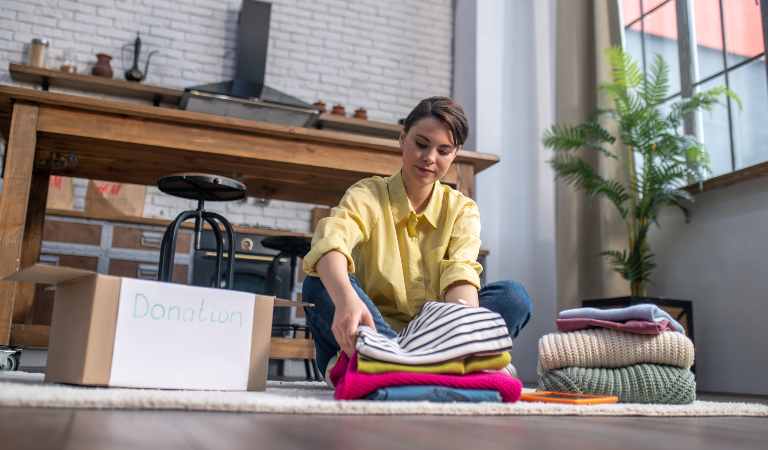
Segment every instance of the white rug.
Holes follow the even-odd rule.
[[[649,405],[633,404],[587,405],[583,406],[520,402],[513,404],[482,403],[379,402],[375,401],[335,401],[331,390],[322,383],[310,382],[269,382],[267,392],[228,392],[76,387],[68,385],[44,384],[42,374],[19,372],[1,372],[0,377],[0,407],[32,407],[61,408],[178,410],[294,414],[377,415],[546,415],[623,416],[768,416],[768,405],[749,403],[733,403],[697,401],[689,405]]]

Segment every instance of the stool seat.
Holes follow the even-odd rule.
[[[166,194],[187,199],[197,200],[197,209],[182,212],[168,226],[162,238],[157,281],[170,281],[174,265],[177,233],[185,221],[194,219],[194,250],[199,251],[203,224],[208,224],[213,231],[216,244],[216,266],[215,277],[212,282],[212,287],[234,289],[234,274],[235,256],[234,233],[232,226],[221,214],[205,210],[205,201],[230,201],[245,198],[247,190],[244,184],[236,180],[216,175],[200,173],[179,173],[161,177],[158,181],[158,188]],[[226,251],[226,268],[224,270],[224,255]]]
[[[246,196],[246,186],[239,181],[222,176],[198,173],[180,173],[161,177],[158,181],[158,188],[164,193],[178,197],[202,201],[232,201],[241,199]]]
[[[308,253],[311,247],[311,238],[300,236],[273,236],[262,239],[261,243],[264,247],[279,251],[287,256],[296,257],[303,257]]]

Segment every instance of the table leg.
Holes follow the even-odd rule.
[[[34,171],[32,177],[31,190],[28,204],[20,267],[26,267],[38,262],[41,250],[48,190],[49,186],[49,173]],[[16,283],[17,294],[14,302],[13,323],[32,323],[33,303],[37,286],[33,283]]]
[[[36,262],[39,257],[47,191],[47,174],[33,174],[37,132],[38,107],[17,102],[14,107],[6,151],[6,164],[3,181],[3,190],[0,199],[0,276],[7,276],[24,266]],[[34,285],[29,283],[0,282],[0,345],[7,345],[10,341],[11,328],[14,316],[24,322],[34,294]],[[36,191],[31,195],[33,187]]]

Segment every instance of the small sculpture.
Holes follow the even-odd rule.
[[[125,79],[129,81],[142,82],[148,74],[148,70],[151,58],[153,54],[157,53],[157,49],[149,52],[145,65],[144,71],[142,72],[139,67],[139,61],[142,42],[137,31],[137,36],[133,44],[134,48],[133,65],[130,69],[125,71]],[[123,46],[123,51],[127,47],[132,44],[127,44]]]

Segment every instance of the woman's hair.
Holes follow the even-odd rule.
[[[458,148],[462,146],[466,140],[469,132],[469,127],[467,118],[462,106],[455,102],[452,98],[436,96],[421,100],[417,106],[410,112],[404,122],[404,133],[407,134],[412,126],[421,119],[429,117],[434,117],[446,125],[451,133],[454,145]]]

